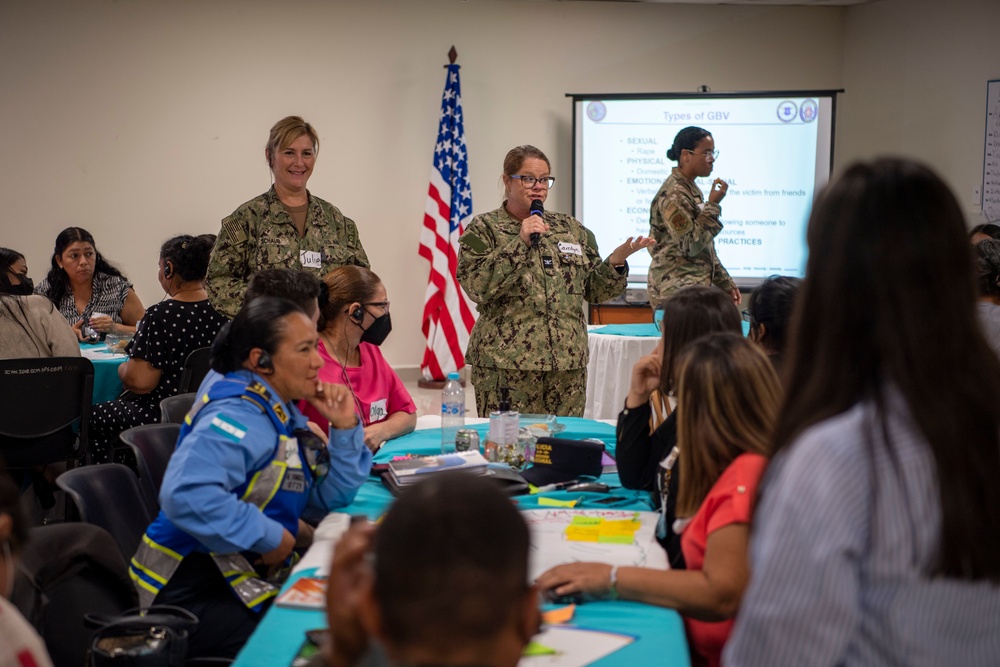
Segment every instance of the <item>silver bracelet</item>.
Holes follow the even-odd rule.
[[[619,593],[617,589],[618,577],[618,566],[613,564],[609,576],[609,592],[611,599],[619,599]]]

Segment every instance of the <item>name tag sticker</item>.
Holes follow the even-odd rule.
[[[281,486],[281,490],[297,493],[305,492],[305,477],[304,472],[300,469],[288,469],[285,473]]]
[[[559,252],[562,254],[571,254],[581,256],[583,255],[582,249],[580,245],[575,243],[559,242],[558,245]]]
[[[322,268],[322,256],[320,252],[313,251],[301,250],[299,256],[301,264],[303,268]]]
[[[295,438],[290,438],[285,441],[285,447],[284,456],[285,462],[289,468],[302,468],[302,463],[299,454],[299,449],[298,440]]]
[[[369,423],[375,423],[384,420],[387,416],[387,399],[381,399],[370,404],[369,415]]]

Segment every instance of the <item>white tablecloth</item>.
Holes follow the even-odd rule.
[[[658,337],[608,335],[591,332],[588,335],[590,357],[588,363],[585,418],[601,420],[608,419],[617,419],[628,393],[632,367],[643,356],[652,352],[658,341]]]

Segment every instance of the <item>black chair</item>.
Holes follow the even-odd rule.
[[[211,348],[209,347],[194,349],[187,357],[184,364],[179,386],[180,393],[184,393],[195,392],[210,369]]]
[[[113,463],[86,466],[67,471],[58,477],[56,482],[74,501],[82,522],[92,524],[102,528],[112,535],[126,561],[130,560],[136,551],[146,529],[152,520],[152,515],[141,492],[136,474],[126,465]]]
[[[65,461],[70,468],[75,461],[84,459],[88,452],[88,435],[94,376],[94,369],[90,359],[75,357],[48,358],[16,359],[0,360],[0,453],[9,468],[24,468]]]
[[[181,426],[173,423],[143,425],[131,428],[119,434],[121,441],[133,450],[138,465],[139,485],[151,514],[154,517],[159,511],[158,495],[169,459],[175,448]]]
[[[128,575],[127,561],[113,546],[113,538],[104,530],[96,526],[78,523],[62,523],[37,527],[32,529],[13,583],[12,602],[44,640],[55,667],[80,667],[86,663],[85,658],[94,630],[85,626],[84,615],[89,613],[114,617],[138,604],[135,588]]]
[[[197,396],[196,392],[192,392],[166,397],[160,401],[161,419],[161,423],[182,424],[186,415],[194,403]]]

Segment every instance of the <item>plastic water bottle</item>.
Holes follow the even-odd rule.
[[[442,453],[454,452],[456,448],[455,444],[457,431],[465,426],[465,390],[459,379],[459,375],[456,371],[448,374],[446,383],[442,391],[442,442],[441,449]]]

